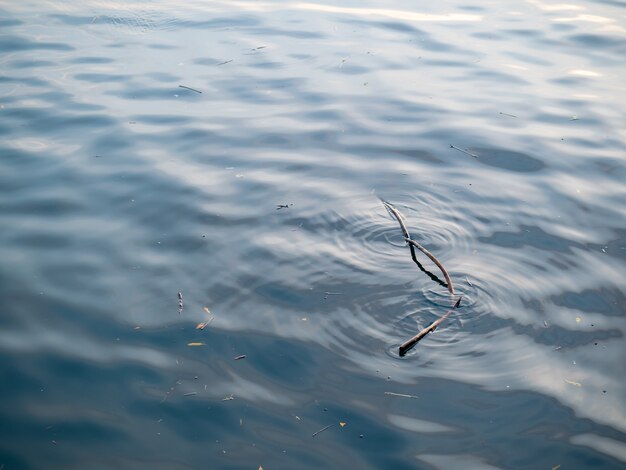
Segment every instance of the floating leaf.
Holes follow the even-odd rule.
[[[347,424],[345,422],[341,422],[338,424],[342,427],[343,427]]]
[[[582,321],[581,317],[577,316],[575,319],[576,323],[580,323]]]
[[[260,465],[258,470],[263,470],[263,467],[261,466]]]
[[[564,379],[565,382],[569,384],[577,387],[581,387],[582,386],[581,383],[580,383],[573,381],[569,381],[571,380]]]
[[[202,342],[189,342],[187,345],[191,347],[203,346],[206,344]]]
[[[557,465],[552,467],[552,470],[557,470],[562,466],[559,464]]]
[[[210,309],[209,311],[208,307],[204,307],[203,309],[207,314],[211,314]]]

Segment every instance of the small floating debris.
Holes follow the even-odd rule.
[[[190,342],[186,345],[190,347],[196,347],[203,346],[206,344],[202,342]]]
[[[416,399],[420,397],[413,395],[405,394],[390,392],[384,392],[385,395],[395,396],[400,397]]]
[[[499,112],[500,115],[509,116],[507,117],[517,118],[518,116],[502,112]]]
[[[464,149],[458,147],[454,145],[450,144],[450,148],[452,148],[462,152],[466,154],[475,158],[479,158],[479,156],[468,151]]]
[[[210,315],[211,313],[212,312],[208,309],[209,308],[205,306],[203,309],[206,313]]]
[[[344,422],[339,422],[340,427],[344,428],[343,427],[347,424]]]
[[[467,283],[470,287],[473,287],[473,285],[467,276],[466,275],[465,279]]]
[[[279,210],[289,208],[291,206],[293,206],[293,204],[279,204],[276,206],[276,210]]]
[[[222,399],[222,401],[230,401],[235,399],[234,395],[232,394],[231,394],[227,396]]]
[[[231,60],[224,61],[220,63],[217,64],[217,66],[219,66],[227,64],[231,62],[233,62],[234,59],[229,59]]]
[[[582,387],[581,383],[580,383],[566,379],[564,379],[565,382],[571,385],[578,387]]]
[[[182,292],[180,291],[178,291],[178,298],[179,314],[181,314],[184,307],[183,304],[183,299]]]
[[[316,437],[319,434],[336,425],[334,424],[336,423],[331,423],[333,424],[328,425],[312,434],[312,437]]]
[[[241,360],[246,358],[246,355],[240,355],[238,356],[237,356],[233,359],[236,360]]]
[[[201,330],[203,330],[212,322],[213,318],[212,318],[208,320],[209,321],[199,323],[196,325],[196,329]]]
[[[197,395],[197,392],[189,392],[182,395],[184,396],[184,397]]]
[[[189,90],[197,93],[202,94],[202,91],[196,89],[183,85],[179,85],[179,88],[181,88]]]

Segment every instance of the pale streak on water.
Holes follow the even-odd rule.
[[[404,2],[73,2],[6,2],[0,6],[0,290],[0,468],[380,468],[617,468],[626,465],[625,265],[626,7],[621,1],[583,1],[575,3],[529,1],[422,5]],[[450,297],[412,263],[396,222],[388,217],[377,195],[397,204],[415,238],[443,260],[465,301],[460,311],[400,360],[397,345],[446,311]],[[204,306],[216,317],[203,331],[194,327],[208,319]],[[184,293],[184,309],[179,315],[177,291]],[[312,438],[319,428],[345,421]]]

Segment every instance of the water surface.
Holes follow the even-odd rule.
[[[424,5],[377,1],[343,3],[106,1],[5,2],[0,8],[0,291],[0,468],[291,469],[295,468],[434,469],[620,468],[626,466],[626,349],[625,100],[626,8],[621,2],[544,3],[539,1]],[[411,235],[443,261],[464,301],[458,312],[402,359],[397,346],[444,313],[451,303],[445,288],[420,271],[411,260],[398,225],[377,198],[389,200],[405,215]],[[424,258],[424,268],[439,276],[436,267]]]

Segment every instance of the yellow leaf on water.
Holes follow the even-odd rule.
[[[347,424],[345,422],[341,422],[339,423],[341,427],[343,427]]]
[[[263,467],[261,466],[260,465],[258,470],[263,470]]]
[[[562,466],[559,464],[557,465],[552,467],[552,470],[557,470]]]
[[[204,307],[203,309],[207,314],[211,314],[210,309],[209,311],[208,307]]]
[[[571,380],[564,379],[565,382],[569,384],[577,387],[581,387],[582,386],[581,383],[580,383],[573,381],[569,381]]]
[[[198,346],[204,346],[205,343],[199,342],[191,342],[187,344],[187,345],[191,347]]]
[[[203,323],[198,323],[196,327],[196,329],[202,330],[206,327],[208,322],[201,322]]]

